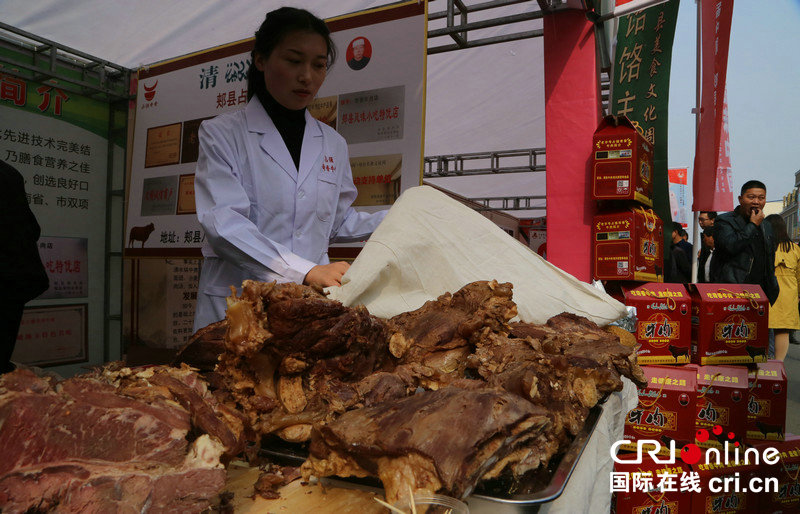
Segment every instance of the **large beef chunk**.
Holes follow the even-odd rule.
[[[409,487],[415,492],[433,493],[438,490],[459,497],[468,495],[480,478],[500,460],[539,436],[549,424],[545,411],[516,395],[488,388],[480,381],[467,381],[459,387],[450,386],[436,391],[425,391],[403,399],[347,412],[330,424],[319,426],[314,433],[310,449],[310,456],[302,468],[304,476],[353,475],[357,476],[376,475],[381,478],[388,501],[395,502],[407,496]]]
[[[225,472],[220,460],[226,450],[238,453],[241,423],[235,414],[222,418],[224,427],[207,419],[221,408],[205,395],[197,375],[185,368],[156,367],[137,373],[125,368],[108,369],[59,382],[38,377],[28,370],[18,370],[0,377],[0,447],[4,456],[0,461],[0,505],[8,512],[31,510],[86,511],[103,512],[144,510],[198,512],[206,508],[224,485]],[[216,436],[210,437],[201,426]]]
[[[288,441],[303,441],[310,437],[312,422],[330,419],[359,401],[357,383],[374,372],[392,368],[394,364],[389,353],[385,322],[373,316],[362,306],[350,308],[328,298],[312,288],[296,284],[281,284],[244,281],[241,294],[229,298],[225,347],[215,371],[223,377],[224,389],[221,393],[247,415],[250,424],[258,434],[276,433]]]
[[[511,325],[510,336],[520,338],[529,337],[538,341],[542,350],[546,353],[585,357],[602,364],[633,381],[639,387],[646,385],[645,377],[637,362],[635,348],[621,344],[618,336],[601,328],[590,320],[571,313],[562,313],[548,320],[545,325],[540,325],[525,323],[516,323]]]

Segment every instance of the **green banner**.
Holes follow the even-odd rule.
[[[671,57],[679,4],[679,0],[670,1],[620,18],[613,67],[611,100],[609,108],[612,114],[627,116],[642,133],[654,146],[654,167],[653,208],[664,224],[665,250],[664,255],[666,264],[671,243],[671,213],[669,201],[667,146],[669,91]]]
[[[15,108],[42,115],[57,118],[106,138],[108,138],[109,122],[109,107],[107,103],[62,90],[56,86],[34,82],[5,74],[0,71],[0,105]]]

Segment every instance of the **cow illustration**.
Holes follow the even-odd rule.
[[[760,356],[762,361],[766,361],[766,348],[747,345],[746,350],[748,354],[755,363]]]
[[[690,361],[689,360],[689,348],[683,348],[672,345],[669,345],[668,349],[674,358],[676,363],[678,363],[678,357],[686,356],[686,362]]]
[[[141,241],[141,247],[143,248],[145,241],[149,238],[150,234],[154,231],[154,225],[155,224],[151,223],[145,226],[138,226],[132,227],[130,231],[128,243],[128,247],[133,247],[134,241]]]
[[[768,437],[768,434],[772,433],[776,434],[778,439],[782,439],[784,435],[784,431],[783,426],[779,425],[772,425],[766,424],[760,421],[756,421],[756,425],[759,431],[764,435],[765,439]]]

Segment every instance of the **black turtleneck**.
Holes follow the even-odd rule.
[[[257,94],[260,101],[265,110],[275,125],[288,149],[297,169],[299,169],[301,150],[305,126],[305,109],[295,110],[291,110],[281,105],[264,89]]]

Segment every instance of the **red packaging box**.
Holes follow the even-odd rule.
[[[738,463],[732,462],[726,465],[723,459],[718,465],[715,458],[709,458],[710,463],[706,464],[706,455],[703,455],[698,463],[691,465],[691,469],[699,474],[700,480],[700,492],[692,492],[692,504],[691,513],[696,514],[727,514],[758,513],[759,495],[747,490],[752,478],[758,476],[758,466],[751,464],[745,464],[742,457]]]
[[[767,362],[769,303],[759,285],[737,284],[689,284],[692,302],[692,354],[693,362],[701,365]]]
[[[747,425],[748,369],[742,366],[697,366],[692,364],[685,366],[690,369],[695,367],[697,374],[697,403],[695,430],[706,429],[710,435],[707,441],[697,441],[698,447],[711,448],[725,449],[725,441],[729,442],[728,448],[732,450],[736,441],[742,446],[746,435]],[[718,425],[723,428],[720,434],[713,434],[713,428]]]
[[[672,514],[689,513],[691,508],[691,495],[680,492],[680,476],[690,471],[690,467],[679,460],[672,464],[656,464],[648,454],[642,454],[642,463],[628,462],[636,458],[636,454],[621,454],[616,457],[623,462],[615,462],[614,473],[622,473],[627,475],[629,487],[627,491],[616,490],[612,506],[612,512],[619,514],[655,514],[659,513]],[[675,479],[673,483],[675,491],[670,490],[643,492],[640,487],[635,490],[632,486],[633,476],[637,473],[641,475],[650,475],[654,486],[658,485],[664,474],[674,475]]]
[[[760,442],[765,440],[778,441],[784,440],[786,417],[787,393],[787,377],[783,362],[776,360],[771,360],[765,363],[758,363],[754,368],[750,368],[748,373],[749,391],[747,408],[748,412],[747,439],[750,443]]]
[[[658,440],[661,445],[659,455],[670,456],[670,442],[675,441],[676,457],[684,445],[694,441],[697,397],[697,374],[694,368],[666,366],[646,366],[642,368],[648,383],[646,387],[638,389],[639,403],[636,408],[628,412],[624,430],[624,438],[627,442],[619,447],[624,450],[637,451],[636,441],[646,439]],[[642,447],[648,451],[654,446],[646,444]]]
[[[593,137],[593,156],[592,161],[593,179],[592,198],[598,200],[633,200],[652,207],[653,171],[653,147],[636,129],[629,119],[623,116],[611,116],[604,117]]]
[[[685,364],[690,362],[691,332],[691,301],[687,290],[682,284],[664,283],[648,283],[634,289],[624,290],[624,305],[635,307],[637,314],[637,328],[635,336],[640,346],[636,352],[639,365],[660,364]]]
[[[663,231],[661,219],[651,210],[640,208],[631,209],[596,215],[593,219],[592,233],[593,247],[593,278],[599,280],[631,280],[651,282],[663,282]]]
[[[765,491],[758,494],[758,500],[759,512],[768,513],[795,513],[800,512],[800,482],[797,477],[800,470],[800,436],[787,434],[784,441],[778,442],[766,442],[755,446],[762,454],[765,448],[775,448],[780,452],[779,463],[772,465],[762,463],[759,469],[759,474],[765,481],[763,487]],[[777,478],[777,486],[773,483],[767,484],[766,480],[770,478]]]

